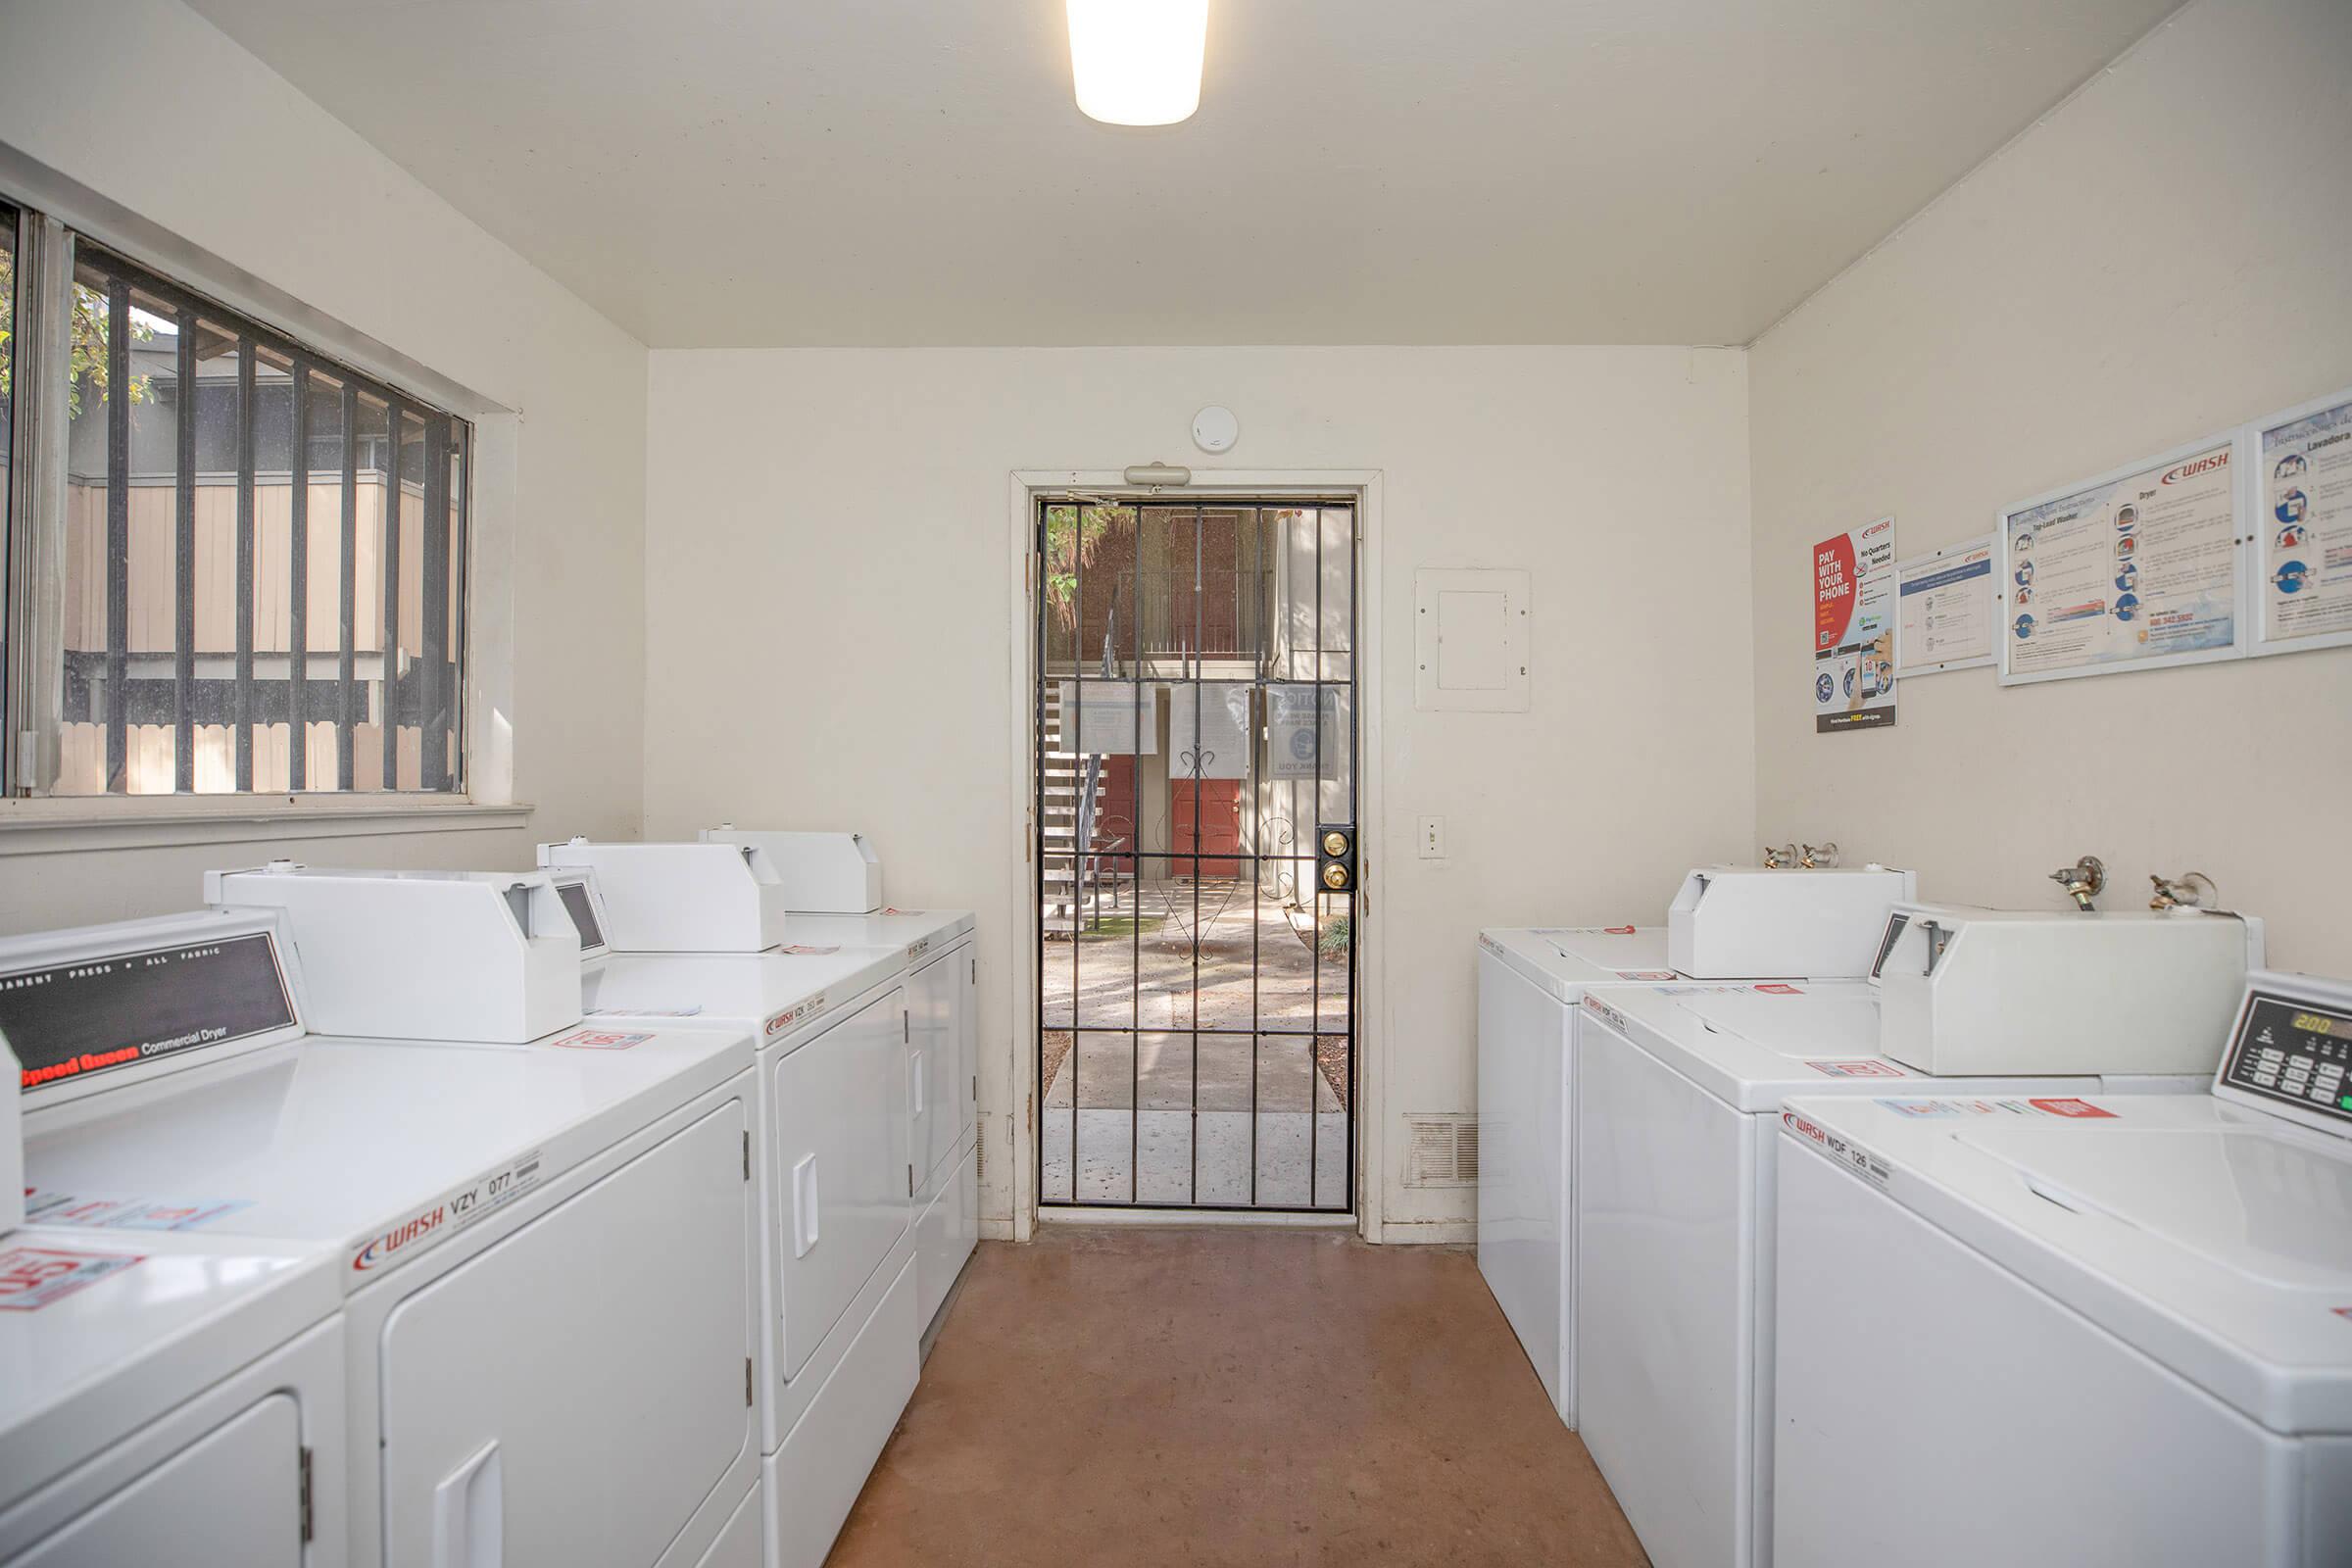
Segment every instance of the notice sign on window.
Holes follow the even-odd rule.
[[[2005,511],[2001,520],[2001,680],[2007,684],[2230,658],[2239,653],[2237,487],[2233,441],[2222,436]]]
[[[1817,733],[1891,725],[1895,719],[1895,610],[1894,522],[1890,515],[1818,543],[1812,552],[1815,592],[1813,689]]]

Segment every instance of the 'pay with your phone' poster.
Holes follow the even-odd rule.
[[[1895,719],[1894,678],[1895,585],[1893,518],[1886,517],[1821,542],[1813,548],[1815,606],[1813,678],[1817,733],[1891,725]]]

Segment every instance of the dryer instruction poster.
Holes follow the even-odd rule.
[[[2352,400],[2261,431],[2259,446],[2262,514],[2255,518],[2255,536],[2262,541],[2260,595],[2263,642],[2274,651],[2352,637]]]
[[[2012,512],[2004,515],[2003,680],[2107,672],[2161,659],[2199,654],[2226,654],[2236,645],[2237,564],[2233,443],[2219,439],[2205,448]]]
[[[1891,725],[1895,720],[1894,672],[1895,602],[1894,520],[1890,515],[1823,541],[1812,550],[1815,604],[1813,683],[1817,733]]]

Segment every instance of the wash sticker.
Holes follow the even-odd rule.
[[[763,1040],[768,1040],[811,1019],[824,1010],[828,1000],[820,994],[769,1017],[762,1026]]]
[[[587,1016],[618,1016],[683,1018],[697,1016],[706,1009],[700,1004],[669,1007],[599,1007],[587,1009]]]
[[[0,1250],[0,1310],[34,1311],[144,1260],[144,1254],[98,1253],[52,1248],[10,1247]]]
[[[1855,1059],[1851,1060],[1806,1060],[1805,1066],[1820,1075],[1846,1078],[1900,1078],[1910,1076],[1905,1070],[1889,1062],[1877,1059]]]
[[[1628,1024],[1623,1014],[1591,993],[1587,993],[1582,1004],[1585,1007],[1620,1031],[1628,1030]]]
[[[368,1272],[401,1258],[411,1251],[462,1230],[536,1187],[545,1169],[542,1152],[535,1149],[456,1189],[438,1200],[415,1210],[362,1247],[353,1256],[351,1267],[354,1272]]]
[[[1782,1117],[1785,1127],[1796,1135],[1814,1143],[1838,1163],[1883,1190],[1887,1186],[1892,1171],[1886,1162],[1858,1144],[1821,1126],[1796,1110],[1785,1110]]]
[[[628,1033],[599,1030],[581,1030],[549,1043],[556,1048],[604,1051],[619,1051],[631,1049],[654,1038],[651,1033]]]
[[[1755,985],[1752,989],[1759,994],[1778,995],[1804,995],[1801,987],[1786,983],[1774,982]]]
[[[1618,970],[1614,972],[1617,978],[1622,980],[1643,982],[1660,982],[1673,981],[1681,977],[1673,970]]]
[[[796,956],[830,956],[840,953],[839,945],[819,945],[794,944],[783,947],[780,951],[785,954]]]
[[[905,960],[911,964],[925,954],[931,944],[931,938],[925,937],[907,945],[905,954]]]
[[[252,1205],[252,1200],[157,1200],[149,1198],[85,1197],[34,1188],[27,1191],[25,1201],[26,1221],[76,1228],[159,1231],[190,1231]]]
[[[1480,946],[1490,952],[1502,956],[1505,951],[1499,944],[1482,932],[1478,939]]]

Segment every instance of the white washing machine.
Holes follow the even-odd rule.
[[[1881,1055],[1877,996],[1866,981],[1593,988],[1582,999],[1574,1125],[1575,1329],[1578,1429],[1652,1559],[1663,1568],[1766,1562],[1770,1555],[1773,1220],[1772,1127],[1786,1098],[1803,1093],[1869,1096],[1930,1083],[1939,1092],[2026,1097],[2080,1096],[2102,1088],[2099,1078],[1925,1079]]]
[[[914,1052],[899,954],[872,948],[807,956],[778,951],[702,955],[609,953],[604,940],[605,910],[592,875],[577,869],[552,873],[581,935],[583,1003],[590,1021],[612,1029],[710,1026],[759,1039],[754,1163],[759,1194],[766,1399],[762,1401],[763,1471],[771,1564],[812,1567],[822,1561],[914,1388],[918,1374],[919,1296],[913,1228],[916,1183],[911,1138],[925,1079]]]
[[[1589,987],[1659,983],[1698,974],[1752,978],[1813,974],[1812,964],[1846,963],[1822,974],[1865,975],[1891,907],[1914,891],[1912,873],[1877,867],[1836,870],[1713,867],[1690,871],[1672,902],[1665,927],[1546,928],[1486,931],[1480,937],[1478,1007],[1479,1266],[1564,1423],[1577,1425],[1574,1322],[1573,1116],[1578,1005]],[[1737,962],[1766,965],[1750,972],[1726,967]],[[1686,968],[1678,970],[1669,955],[1678,946]]]
[[[1478,971],[1478,1121],[1480,1132],[1477,1249],[1480,1269],[1565,1424],[1576,1425],[1571,1322],[1573,1252],[1567,1132],[1573,1100],[1574,1035],[1580,1001],[1589,986],[1669,981],[1677,977],[1665,964],[1666,931],[1629,926],[1606,928],[1544,928],[1481,932]]]
[[[790,947],[798,949],[883,947],[901,954],[913,1033],[927,1075],[917,1114],[917,1264],[921,1321],[930,1327],[978,1240],[977,1050],[978,1046],[977,945],[972,911],[903,911],[884,903],[882,863],[870,841],[858,833],[739,829],[728,824],[700,833],[701,841],[757,852],[777,869],[789,912]]]
[[[2352,986],[2261,971],[2251,976],[2210,1095],[2091,1098],[2049,1105],[1940,1099],[1792,1100],[1780,1117],[1779,1423],[1775,1532],[1781,1561],[1827,1567],[1893,1562],[2047,1568],[2091,1562],[2316,1568],[2352,1562]]]
[[[346,1562],[344,1372],[338,1257],[313,1248],[144,1228],[120,1228],[107,1235],[36,1224],[0,1237],[0,1563],[10,1568],[114,1568],[130,1563],[171,1563],[175,1568],[331,1568]]]
[[[749,1174],[753,1044],[715,1030],[614,1031],[577,1024],[524,1045],[315,1035],[306,1028],[309,959],[323,978],[352,972],[351,944],[370,946],[378,970],[420,994],[465,999],[528,987],[545,968],[519,956],[549,942],[570,955],[576,995],[576,941],[544,875],[511,880],[441,880],[427,940],[472,931],[439,970],[415,964],[414,924],[319,918],[315,908],[219,910],[0,942],[0,1022],[24,1062],[28,1205],[101,1249],[159,1224],[239,1247],[275,1242],[327,1250],[343,1303],[348,1560],[357,1565],[449,1563],[712,1564],[758,1549],[756,1205]],[[287,919],[305,919],[300,953],[280,939]]]

